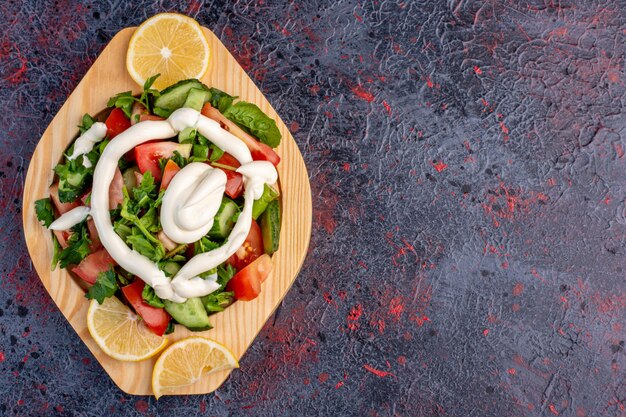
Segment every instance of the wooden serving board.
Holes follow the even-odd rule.
[[[84,113],[95,114],[103,110],[109,97],[119,92],[131,90],[136,93],[142,90],[128,75],[125,66],[127,46],[135,28],[128,28],[119,32],[104,50],[62,107],[44,133],[32,156],[24,187],[23,219],[26,242],[34,265],[46,289],[71,325],[116,384],[125,392],[136,395],[152,395],[151,376],[155,358],[137,363],[123,362],[111,358],[101,351],[90,336],[85,322],[89,303],[77,281],[64,269],[50,270],[53,247],[50,233],[35,219],[34,202],[49,195],[48,189],[53,179],[53,167],[59,162],[63,152],[77,133],[77,127]],[[199,333],[193,333],[178,324],[175,332],[168,336],[170,343],[194,334],[215,339],[228,347],[238,359],[242,357],[264,324],[281,301],[297,276],[306,254],[310,238],[312,217],[311,192],[306,167],[293,137],[267,100],[218,38],[209,30],[204,28],[212,53],[209,72],[202,80],[205,84],[218,88],[243,100],[254,103],[276,121],[283,137],[277,152],[283,160],[277,168],[282,192],[282,224],[279,249],[273,256],[273,271],[262,287],[259,298],[249,302],[237,302],[223,312],[210,316],[214,329]],[[231,371],[224,371],[206,377],[189,387],[181,390],[177,394],[202,394],[214,391],[225,381]]]

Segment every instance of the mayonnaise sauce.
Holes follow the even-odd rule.
[[[51,223],[48,227],[49,230],[57,230],[62,231],[67,230],[78,224],[87,218],[90,213],[90,207],[80,206],[74,208],[67,212],[62,215]]]
[[[206,295],[220,288],[215,275],[206,279],[197,276],[216,267],[225,261],[241,247],[251,227],[253,201],[261,196],[264,183],[274,184],[279,176],[271,163],[263,161],[254,161],[246,145],[238,138],[220,127],[218,123],[189,108],[177,109],[166,121],[145,121],[134,125],[117,136],[104,150],[96,166],[91,197],[91,215],[103,245],[111,256],[122,268],[139,277],[153,288],[160,298],[182,303],[188,298]],[[217,249],[197,255],[187,262],[171,280],[149,259],[128,247],[114,231],[109,214],[109,187],[114,175],[118,160],[128,151],[147,141],[171,138],[186,127],[193,127],[217,146],[237,159],[242,164],[238,171],[244,176],[244,208],[225,243]],[[180,243],[190,243],[199,239],[209,231],[213,223],[213,219],[220,205],[226,181],[225,173],[206,164],[191,163],[175,175],[165,194],[160,215],[165,234],[171,239]]]
[[[107,128],[105,123],[100,122],[96,122],[75,141],[72,155],[68,156],[69,161],[75,159],[81,155],[85,155],[91,151],[95,145],[104,139],[107,133]],[[88,168],[92,166],[91,161],[85,156],[83,159],[83,166]]]

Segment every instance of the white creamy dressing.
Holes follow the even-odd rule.
[[[197,275],[217,267],[237,251],[245,241],[251,226],[253,201],[261,197],[265,183],[273,184],[277,181],[278,175],[273,165],[266,161],[254,161],[246,145],[238,138],[220,127],[218,123],[189,108],[177,109],[166,121],[145,121],[134,125],[117,136],[115,141],[110,142],[104,150],[95,168],[91,198],[91,215],[102,243],[110,255],[122,268],[139,277],[153,288],[160,298],[182,303],[188,298],[206,295],[220,288],[215,274],[205,280]],[[193,127],[217,146],[237,159],[242,164],[238,171],[244,176],[244,208],[225,243],[217,249],[197,255],[187,262],[171,280],[149,259],[128,247],[114,231],[109,214],[109,188],[114,176],[118,161],[124,154],[138,145],[151,140],[161,140],[170,138],[186,127]],[[179,243],[189,243],[197,240],[206,234],[213,224],[213,219],[220,205],[227,177],[221,170],[214,169],[207,164],[191,163],[176,174],[166,190],[160,215],[165,234],[171,239]]]
[[[100,122],[96,122],[75,141],[72,155],[67,157],[70,160],[76,159],[78,156],[87,154],[92,150],[94,146],[105,138],[107,133],[107,128],[105,123]],[[91,161],[85,157],[83,159],[83,166],[88,168],[92,166]]]
[[[90,213],[90,207],[80,206],[74,208],[67,212],[62,215],[51,223],[48,227],[49,230],[56,230],[60,231],[67,230],[78,224],[87,218]]]

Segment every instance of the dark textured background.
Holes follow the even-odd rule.
[[[448,1],[240,1],[225,6],[216,1],[86,2],[3,1],[0,7],[0,254],[0,415],[39,416],[152,415],[175,416],[215,415],[270,416],[626,416],[625,280],[626,184],[625,52],[626,6],[623,0]],[[21,192],[28,160],[43,130],[111,37],[121,28],[137,24],[156,12],[174,10],[192,15],[216,33],[266,95],[291,130],[304,155],[311,178],[314,212],[311,249],[297,282],[228,381],[213,395],[161,399],[128,396],[116,388],[55,307],[32,269],[21,232]]]

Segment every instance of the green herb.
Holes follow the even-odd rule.
[[[218,277],[217,282],[220,284],[221,288],[225,288],[229,280],[235,275],[237,271],[232,265],[228,264],[223,264],[217,267],[217,271]]]
[[[229,107],[223,112],[224,116],[237,124],[245,130],[258,138],[263,143],[273,148],[277,147],[280,143],[281,139],[281,134],[274,120],[267,116],[257,105],[250,103],[241,101]]]
[[[214,293],[201,297],[201,300],[205,309],[209,313],[224,311],[223,310],[234,302],[234,292],[230,291],[222,291],[224,292]]]
[[[132,233],[126,237],[126,243],[129,244],[132,249],[155,262],[159,261],[165,255],[165,251],[161,243],[156,238],[156,242],[151,239],[147,238],[145,234],[137,227],[132,227]]]
[[[183,157],[178,151],[174,151],[173,155],[170,159],[178,165],[178,167],[182,169],[182,168],[186,166],[188,162],[187,158]]]
[[[51,264],[51,271],[55,270],[59,261],[59,257],[62,250],[62,248],[56,236],[57,235],[52,234],[53,246],[53,252]]]
[[[209,158],[210,162],[214,162],[218,160],[224,155],[224,151],[216,145],[212,143],[210,145],[210,150],[211,150]]]
[[[126,91],[118,94],[110,98],[107,103],[107,107],[113,107],[121,109],[128,118],[130,118],[132,113],[132,108],[135,101],[137,101],[135,97],[133,96],[132,91]]]
[[[50,198],[43,198],[35,202],[35,208],[37,219],[47,228],[55,220],[54,215],[54,211],[52,203]]]
[[[216,88],[210,88],[211,96],[211,101],[210,99],[211,105],[215,108],[217,108],[220,112],[224,113],[225,110],[231,106],[234,100],[239,97],[234,96],[230,96],[230,95]]]
[[[82,124],[78,126],[81,135],[87,131],[96,121],[96,120],[86,113],[83,117],[82,120]]]
[[[87,187],[91,178],[93,171],[93,167],[88,168],[83,165],[83,161],[84,155],[80,155],[75,159],[71,160],[67,160],[65,164],[59,164],[53,169],[59,177],[59,187],[58,192],[60,201],[64,203],[73,202],[82,194]]]
[[[88,291],[85,295],[87,299],[95,299],[99,304],[103,303],[104,299],[113,296],[119,288],[115,271],[111,268],[109,271],[99,273],[96,281],[94,285],[90,287]]]
[[[87,221],[85,220],[71,228],[72,232],[70,237],[67,241],[68,247],[62,250],[59,255],[59,264],[61,268],[65,268],[69,265],[78,265],[89,253],[89,246],[91,242],[88,237]]]
[[[214,249],[218,248],[220,246],[218,243],[214,242],[207,237],[205,236],[199,240],[195,242],[194,243],[194,255],[201,253],[207,252]]]
[[[197,131],[195,128],[191,127],[186,127],[178,133],[178,142],[181,143],[193,143],[197,135]]]
[[[142,292],[142,298],[148,305],[159,308],[163,308],[164,304],[162,300],[157,296],[153,288],[148,285],[145,285]]]
[[[175,331],[175,327],[173,321],[170,321],[164,333],[165,335],[170,334],[174,332]]]
[[[128,118],[131,118],[133,103],[138,102],[150,112],[152,111],[153,102],[154,98],[159,96],[159,91],[151,88],[154,82],[161,74],[157,74],[148,78],[144,84],[142,93],[139,98],[134,97],[131,91],[122,92],[110,98],[106,105],[109,107],[113,107],[120,108]]]

